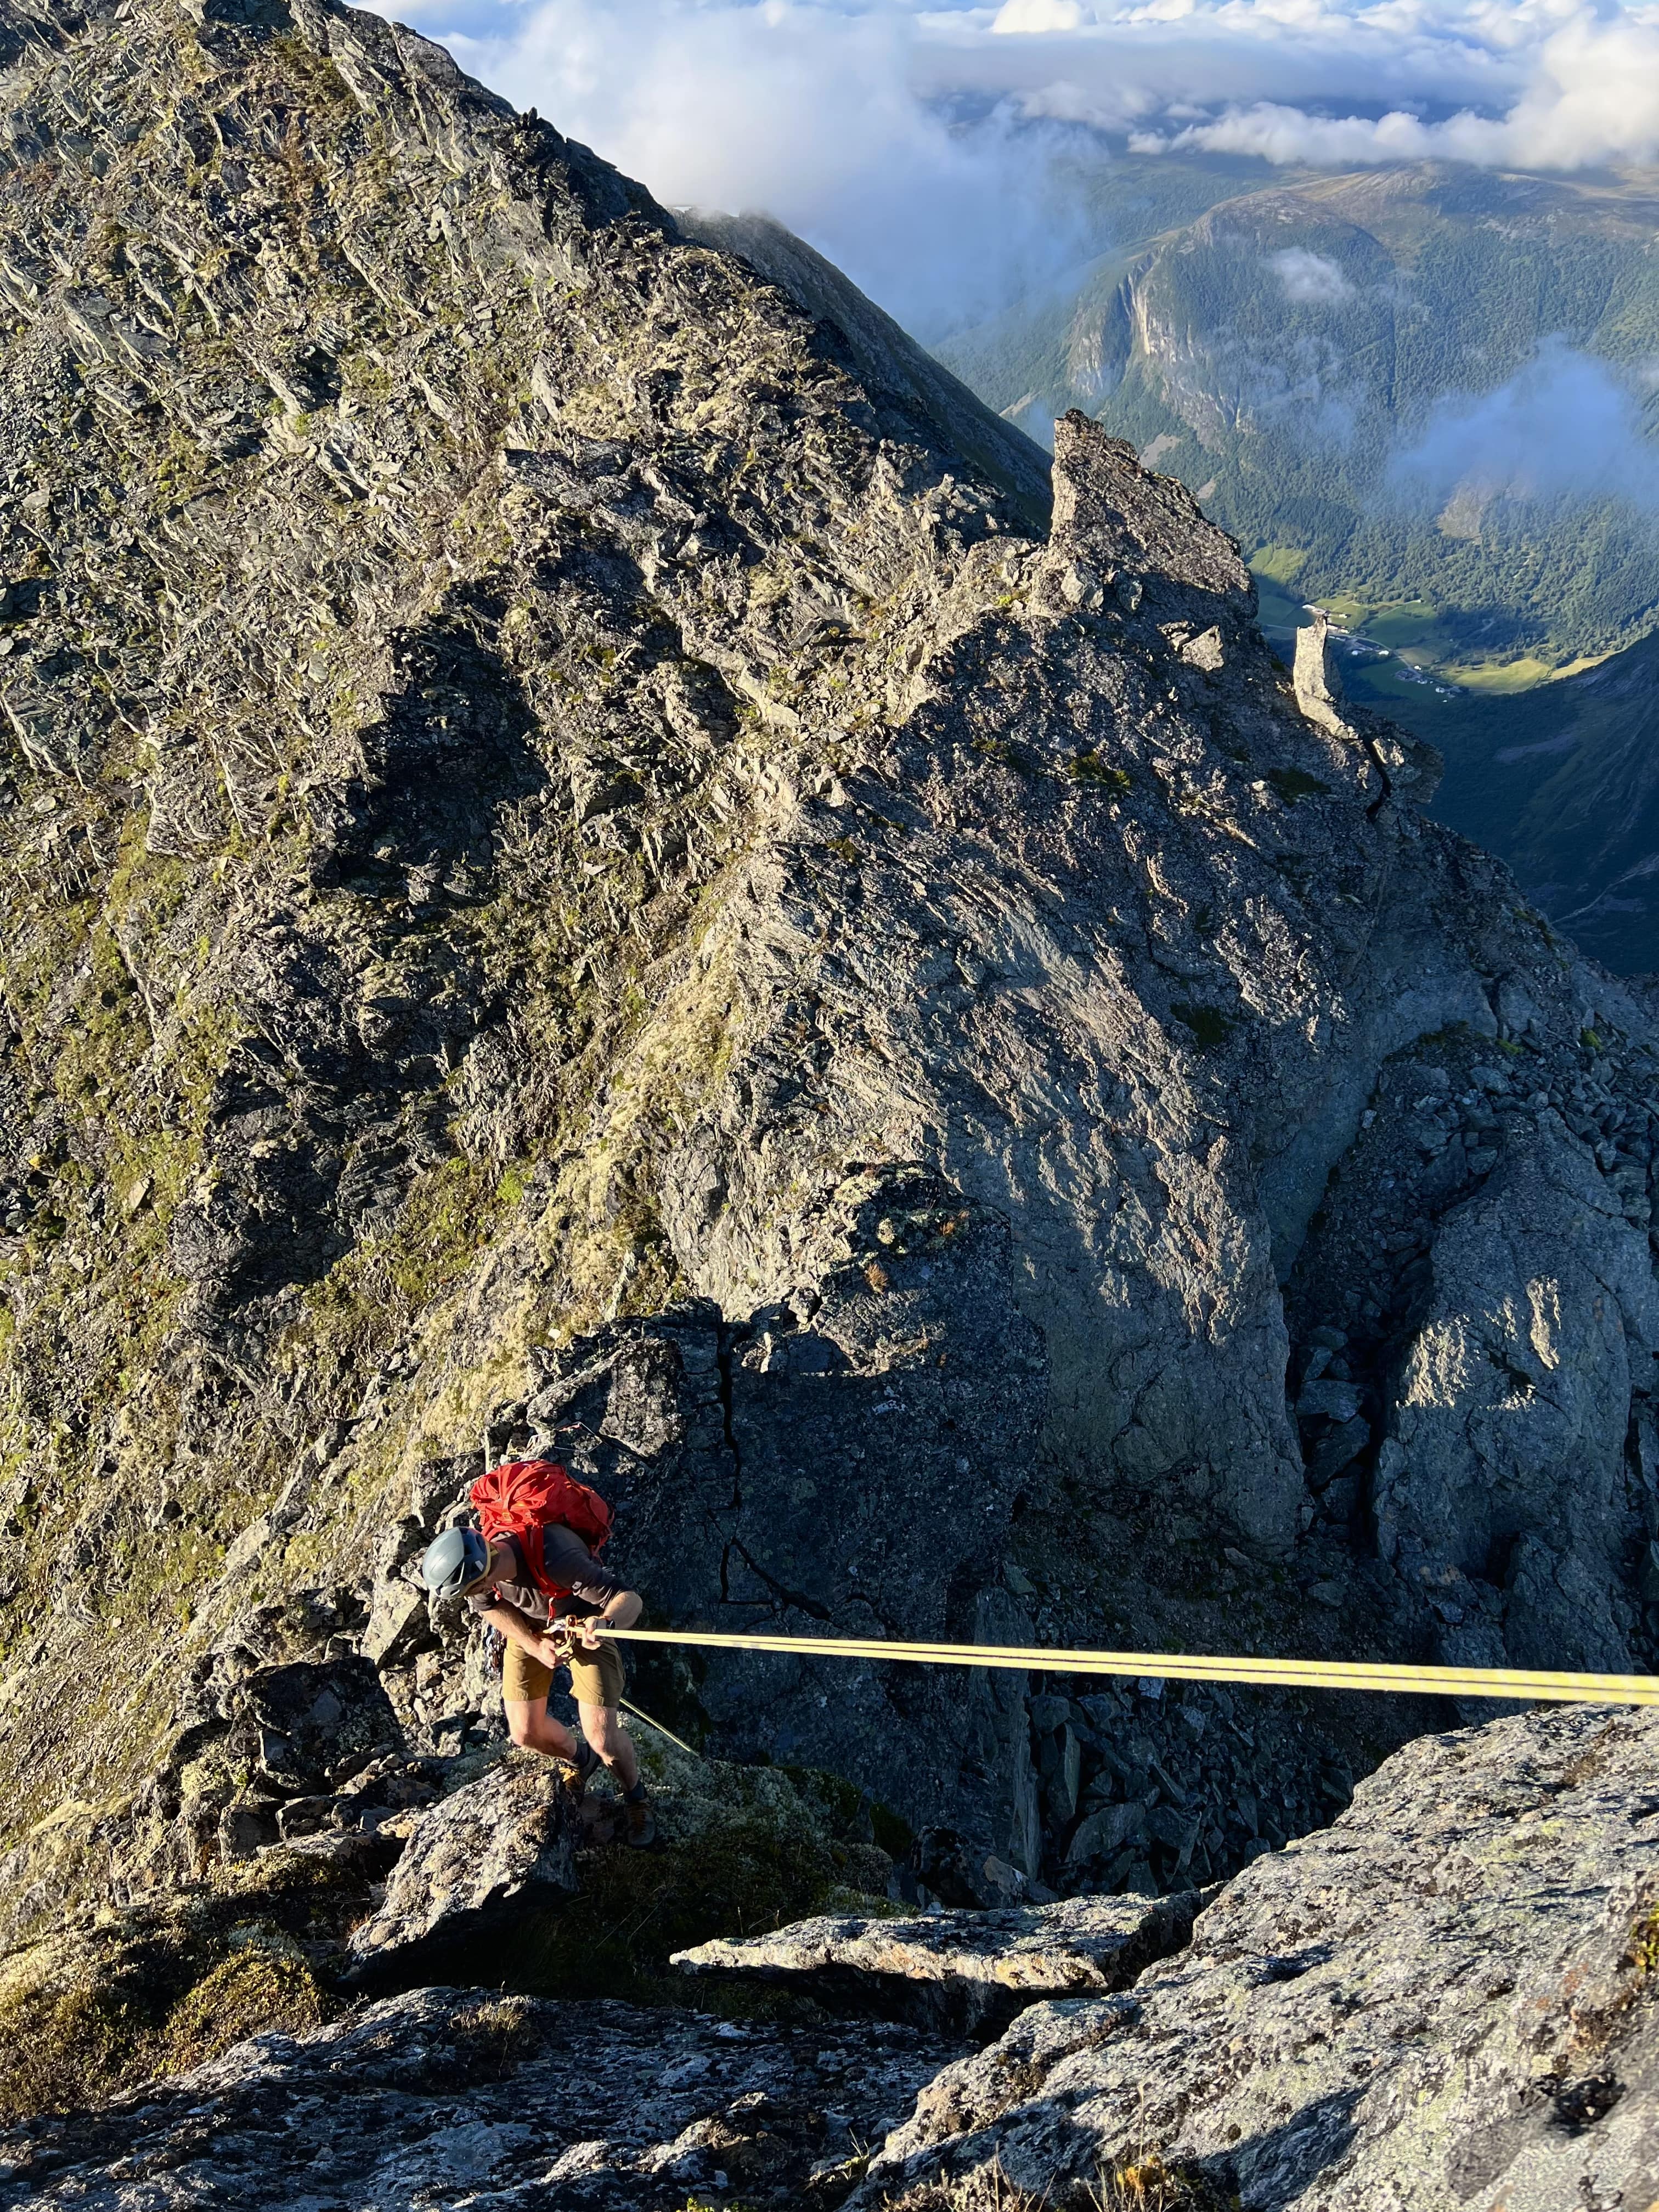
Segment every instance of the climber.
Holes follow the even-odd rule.
[[[446,1530],[425,1552],[420,1566],[423,1583],[441,1601],[460,1598],[503,1639],[502,1696],[511,1741],[559,1761],[577,1794],[601,1763],[616,1777],[626,1810],[628,1843],[644,1849],[655,1840],[655,1824],[630,1739],[621,1725],[618,1708],[625,1679],[618,1646],[600,1636],[601,1626],[632,1627],[642,1613],[642,1600],[593,1554],[608,1532],[611,1514],[602,1500],[551,1462],[507,1462],[474,1483],[471,1493],[483,1524]],[[556,1668],[568,1664],[583,1740],[578,1741],[546,1709]]]

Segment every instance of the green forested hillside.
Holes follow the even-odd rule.
[[[1346,596],[1369,609],[1411,610],[1414,657],[1479,681],[1499,669],[1525,678],[1633,641],[1659,608],[1659,441],[1653,439],[1653,365],[1659,361],[1659,179],[1547,179],[1425,165],[1337,176],[1271,173],[1255,163],[1127,156],[1079,179],[1100,229],[1116,241],[1071,290],[942,343],[941,357],[994,406],[1035,429],[1067,406],[1081,405],[1194,489],[1268,572],[1301,599]]]

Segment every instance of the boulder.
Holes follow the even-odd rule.
[[[945,2070],[878,2154],[851,2205],[932,2205],[941,2185],[971,2202],[975,2186],[1066,2202],[1089,2186],[1132,2194],[1125,2170],[1163,2172],[1173,2203],[1232,2203],[1275,2212],[1494,2212],[1594,2204],[1647,2207],[1659,2192],[1659,2020],[1650,1999],[1659,1936],[1659,1712],[1544,1709],[1411,1745],[1363,1784],[1336,1824],[1252,1865],[1200,1917],[1188,1950],[1144,1973],[1131,1991],[1033,2004],[984,2052]]]
[[[419,1817],[391,1875],[383,1902],[349,1936],[350,1978],[361,1984],[417,1978],[434,1962],[509,1928],[515,1916],[577,1889],[574,1855],[579,1828],[574,1802],[549,1762],[534,1758],[511,1760],[444,1799]]]
[[[822,2005],[968,2033],[1000,2027],[1036,1999],[1122,1990],[1151,1962],[1185,1947],[1202,1899],[1198,1893],[1153,1899],[1132,1896],[1078,1898],[1048,1905],[980,1911],[953,1911],[893,1919],[836,1914],[811,1919],[760,1936],[717,1940],[674,1954],[672,1962],[687,1973],[759,1979],[800,1990]]]
[[[362,1639],[363,1656],[377,1667],[394,1664],[407,1656],[428,1629],[428,1604],[424,1591],[401,1579],[378,1583],[374,1589],[369,1621]]]

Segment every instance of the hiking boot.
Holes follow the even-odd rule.
[[[641,1850],[650,1848],[656,1840],[656,1826],[653,1811],[648,1801],[642,1797],[637,1802],[624,1801],[627,1817],[626,1840],[630,1847]]]
[[[574,1759],[559,1761],[561,1778],[573,1797],[579,1802],[583,1798],[586,1784],[600,1765],[598,1755],[586,1741],[580,1741]]]

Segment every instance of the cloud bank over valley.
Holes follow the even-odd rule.
[[[1643,403],[1651,400],[1655,371],[1632,375],[1552,336],[1519,373],[1496,388],[1478,395],[1449,394],[1438,403],[1420,437],[1395,457],[1390,473],[1393,489],[1437,502],[1461,495],[1474,522],[1486,502],[1498,497],[1550,501],[1613,499],[1659,513],[1659,445],[1646,434]]]
[[[464,66],[522,106],[533,106],[671,202],[768,211],[798,231],[923,334],[989,313],[1113,241],[1091,234],[1068,173],[1079,157],[1098,158],[1100,131],[1141,152],[1190,150],[1335,167],[1431,158],[1560,170],[1659,161],[1659,4],[1586,6],[1564,0],[1004,0],[1001,6],[921,8],[901,0],[404,0],[386,9],[450,46]]]

